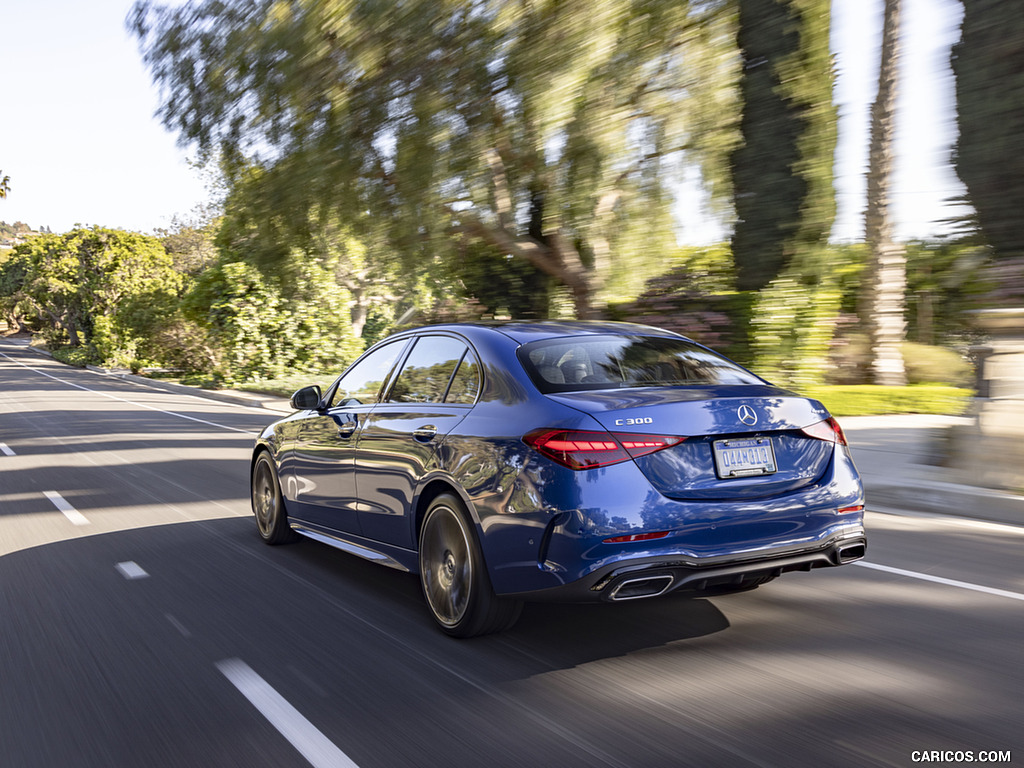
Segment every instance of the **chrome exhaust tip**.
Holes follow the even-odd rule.
[[[613,601],[623,601],[658,596],[665,593],[673,583],[674,579],[672,575],[664,574],[655,576],[639,577],[625,580],[616,585],[607,598]]]
[[[846,564],[864,558],[866,554],[866,544],[863,542],[857,542],[838,546],[836,550],[836,556],[838,564]]]

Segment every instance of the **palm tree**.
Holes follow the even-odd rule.
[[[885,0],[878,92],[872,110],[865,232],[870,252],[867,283],[861,314],[870,335],[872,350],[872,378],[875,384],[906,385],[906,374],[900,345],[905,340],[906,330],[905,316],[906,260],[903,246],[894,241],[889,199],[892,172],[894,125],[898,73],[900,0]]]

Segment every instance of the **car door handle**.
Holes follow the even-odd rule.
[[[428,442],[437,434],[437,428],[433,425],[425,425],[418,428],[413,431],[413,438],[422,442]]]
[[[338,433],[340,437],[345,438],[351,437],[357,428],[357,423],[354,419],[353,421],[348,421],[338,426]]]

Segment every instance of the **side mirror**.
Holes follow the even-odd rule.
[[[317,385],[311,385],[303,388],[294,393],[291,399],[291,407],[297,410],[308,410],[318,408],[322,398],[321,388]]]

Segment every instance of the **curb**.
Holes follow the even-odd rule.
[[[27,345],[23,345],[23,348],[29,351],[45,356],[52,358],[52,353],[48,350]]]
[[[1003,491],[943,482],[910,482],[900,485],[890,484],[866,485],[867,506],[869,510],[876,504],[881,507],[944,515],[952,515],[1015,525],[1024,525],[1024,497]]]
[[[284,413],[292,413],[293,411],[288,402],[282,398],[266,395],[236,391],[224,391],[210,390],[172,382],[161,381],[132,373],[87,366],[89,370],[99,374],[113,377],[142,386],[176,394],[188,394],[206,399],[237,405],[264,409]]]
[[[203,398],[231,404],[264,409],[284,413],[290,413],[294,411],[286,400],[274,396],[236,391],[223,391],[209,390],[171,382],[165,382],[130,373],[108,372],[101,368],[96,370],[136,384],[172,393],[189,394]]]

